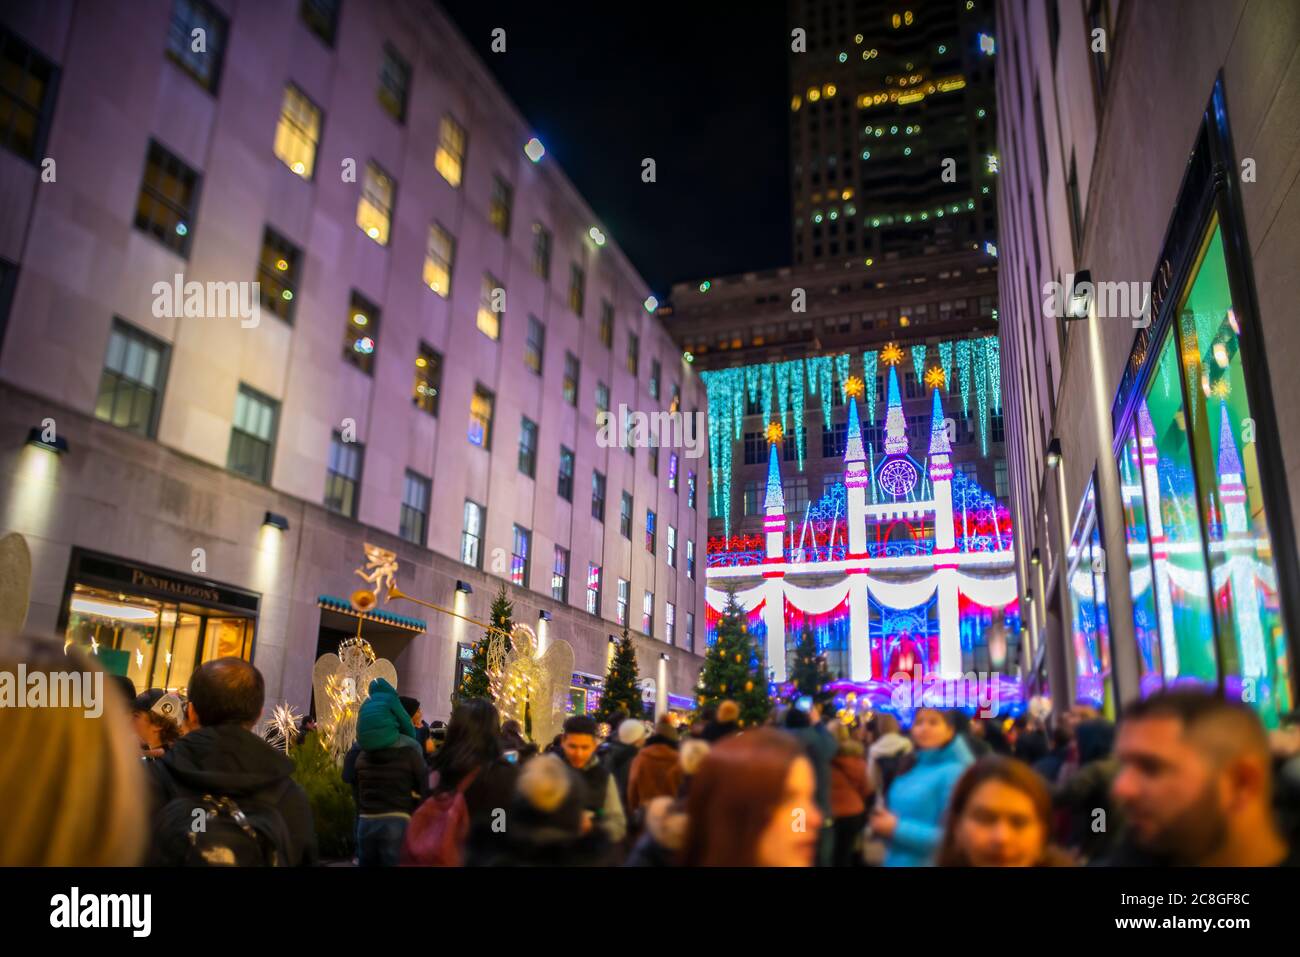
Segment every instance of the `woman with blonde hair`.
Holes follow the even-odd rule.
[[[0,709],[0,806],[0,866],[127,866],[139,864],[146,846],[148,806],[140,750],[131,728],[128,703],[95,662],[74,651],[65,654],[60,643],[32,636],[0,636],[0,684],[7,684],[18,699]],[[49,694],[69,683],[56,675],[83,674],[79,681],[86,697],[75,703],[47,700],[41,706],[27,707],[34,677],[42,676]],[[18,664],[25,664],[26,687],[18,686]]]

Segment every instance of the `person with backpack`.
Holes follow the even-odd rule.
[[[261,673],[244,659],[229,657],[206,662],[194,671],[189,682],[186,723],[191,729],[162,757],[148,763],[153,791],[153,831],[148,863],[163,866],[304,866],[317,864],[317,845],[311,808],[304,789],[290,778],[294,767],[290,759],[252,732],[264,706],[265,686]],[[207,820],[203,830],[192,827],[200,810]]]
[[[518,751],[507,757],[502,748],[499,713],[488,699],[471,699],[457,705],[447,728],[446,741],[434,756],[429,795],[413,814],[402,848],[401,863],[416,866],[459,866],[470,832],[485,831],[490,839],[503,833],[492,826],[514,798],[518,770]]]

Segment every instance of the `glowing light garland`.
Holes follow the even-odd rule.
[[[959,371],[963,414],[964,417],[969,417],[969,405],[971,381],[971,345],[969,340],[958,340],[956,344],[956,363]]]
[[[942,341],[938,346],[938,350],[940,362],[940,368],[942,369],[945,383],[950,387],[953,380],[954,342],[950,340]]]
[[[806,431],[804,425],[805,395],[803,385],[803,376],[804,364],[797,360],[787,364],[789,368],[789,383],[791,404],[796,427],[795,432],[797,458],[799,471],[803,470],[805,455]]]
[[[862,355],[868,419],[869,425],[875,426],[876,389],[875,381],[877,372],[877,352],[867,352]]]
[[[925,343],[911,346],[911,354],[914,376],[917,382],[923,382],[927,349]]]

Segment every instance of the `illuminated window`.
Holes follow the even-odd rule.
[[[619,578],[617,581],[617,609],[616,622],[621,626],[626,626],[627,622],[628,608],[630,593],[630,584],[627,580]]]
[[[430,228],[423,271],[423,281],[432,290],[442,297],[447,298],[449,294],[456,247],[455,238],[438,224],[434,223]]]
[[[532,266],[534,274],[545,281],[549,281],[552,236],[550,232],[539,223],[533,223],[534,236]]]
[[[500,337],[501,313],[504,309],[504,299],[505,291],[491,273],[484,273],[481,286],[480,300],[476,320],[478,329],[490,338],[497,341]]]
[[[646,590],[643,597],[643,605],[641,631],[648,636],[653,636],[654,612],[654,595],[652,591]]]
[[[668,485],[670,490],[676,493],[678,489],[678,478],[679,460],[676,452],[670,452],[669,456],[668,475]]]
[[[598,381],[595,390],[595,401],[597,412],[608,412],[610,405],[610,395],[609,388],[603,383]]]
[[[410,66],[390,44],[384,44],[378,96],[381,105],[399,124],[405,121],[411,70]]]
[[[625,490],[622,494],[620,505],[620,534],[625,538],[631,540],[632,524],[632,517],[633,501],[632,496]]]
[[[262,308],[288,322],[292,322],[301,257],[301,250],[267,226],[264,231],[257,278]]]
[[[426,344],[421,343],[415,363],[415,371],[412,401],[416,407],[435,417],[438,415],[442,367],[442,356]]]
[[[563,383],[563,394],[565,402],[572,406],[576,406],[578,397],[580,377],[580,364],[578,358],[572,353],[566,352]]]
[[[512,548],[510,574],[512,583],[525,588],[529,586],[529,558],[531,542],[531,530],[515,524],[512,528]]]
[[[657,543],[656,514],[653,510],[647,510],[646,515],[646,535],[645,542],[646,550],[651,554],[655,554]]]
[[[527,367],[537,375],[541,375],[544,361],[545,328],[535,316],[529,314],[527,333],[525,344],[524,360]]]
[[[569,564],[570,554],[568,550],[557,545],[555,549],[551,588],[552,599],[563,603],[567,603],[567,586],[569,574]]]
[[[568,300],[570,309],[581,318],[583,312],[585,297],[585,272],[579,264],[572,262],[571,267]]]
[[[638,374],[639,354],[639,337],[629,331],[627,358],[626,362],[628,371],[634,376]]]
[[[651,361],[651,370],[649,384],[649,392],[652,398],[656,399],[660,398],[661,379],[662,371],[660,362],[656,359]]]
[[[482,542],[485,526],[485,507],[467,498],[464,505],[461,550],[461,562],[476,568],[481,567],[481,560],[483,551]]]
[[[440,125],[439,144],[435,158],[435,168],[452,187],[459,188],[462,178],[466,149],[467,138],[465,129],[448,115],[444,115]]]
[[[688,578],[694,581],[695,575],[695,550],[693,540],[688,539],[686,543],[686,570]]]
[[[209,92],[215,92],[221,69],[227,32],[227,19],[206,0],[174,0],[168,34],[167,55]],[[196,30],[202,31],[202,50],[196,50]]]
[[[532,479],[535,475],[538,440],[538,425],[526,417],[522,417],[518,453],[518,471]]]
[[[153,236],[168,248],[184,257],[188,255],[200,176],[176,156],[156,142],[151,142],[149,148],[135,216],[135,227]]]
[[[592,494],[591,513],[593,518],[603,523],[605,517],[606,477],[598,471],[593,471],[592,478]]]
[[[381,246],[388,244],[395,190],[394,180],[371,160],[367,165],[362,184],[356,219],[358,227]]]
[[[336,431],[332,433],[324,500],[325,507],[340,514],[355,518],[364,445],[356,442],[343,441],[342,432]]]
[[[512,186],[499,176],[494,176],[489,208],[489,219],[494,229],[504,236],[508,236],[510,227],[513,196]]]
[[[600,339],[605,348],[611,349],[613,342],[614,316],[614,306],[607,301],[602,301],[600,320]]]
[[[589,614],[599,616],[601,604],[601,567],[594,564],[589,564],[588,569],[586,589],[586,609]]]
[[[471,402],[468,438],[471,443],[486,449],[490,449],[492,432],[494,408],[494,395],[481,385],[476,384]]]
[[[676,567],[677,539],[677,534],[675,526],[668,525],[666,529],[667,536],[666,541],[666,560],[668,567],[672,568]]]
[[[673,644],[675,640],[675,606],[673,602],[667,602],[665,612],[665,641],[669,644]]]
[[[557,483],[557,494],[566,501],[572,502],[573,496],[575,457],[573,450],[561,446]]]
[[[43,155],[58,70],[53,64],[14,34],[0,27],[0,135],[0,143],[24,159],[34,161]]]
[[[691,510],[696,508],[696,498],[697,488],[696,473],[692,470],[688,470],[687,477],[687,496],[688,506]]]
[[[400,512],[399,533],[402,538],[419,546],[424,546],[426,539],[431,486],[430,480],[408,469],[405,474],[403,499]]]
[[[274,141],[274,154],[292,171],[304,179],[311,180],[314,174],[314,166],[321,127],[322,111],[300,90],[291,84],[286,88]]]
[[[343,347],[343,355],[346,360],[367,374],[373,374],[373,356],[376,348],[380,315],[380,310],[355,291],[353,291],[345,331]]]

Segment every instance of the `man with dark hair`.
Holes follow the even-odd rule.
[[[561,741],[561,750],[568,765],[582,780],[584,786],[583,807],[591,823],[601,828],[614,844],[622,841],[626,834],[626,818],[615,778],[596,756],[598,726],[594,719],[586,715],[575,715],[565,719]]]
[[[1120,725],[1115,749],[1119,767],[1111,792],[1126,818],[1126,847],[1107,863],[1219,866],[1296,866],[1300,861],[1280,834],[1271,806],[1273,785],[1268,741],[1257,715],[1246,705],[1200,691],[1177,690],[1158,693],[1129,707]]]
[[[316,864],[317,850],[311,808],[303,788],[291,779],[293,762],[251,731],[262,714],[265,686],[260,672],[245,660],[229,657],[203,663],[191,676],[186,713],[190,731],[162,758],[151,763],[154,798],[154,833],[149,862],[160,865],[270,863],[294,866]],[[199,809],[204,811],[207,829],[196,831],[191,826]]]

